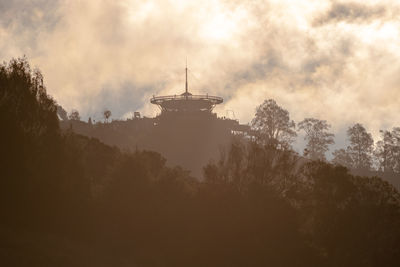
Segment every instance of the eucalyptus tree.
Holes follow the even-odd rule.
[[[383,171],[388,172],[386,171],[393,172],[400,172],[400,127],[396,127],[391,130],[393,131],[384,130],[380,130],[382,139],[376,143],[376,147],[374,152],[375,158],[378,164],[378,168]]]
[[[336,165],[340,165],[349,168],[353,167],[353,161],[351,157],[348,152],[347,153],[346,149],[341,148],[343,149],[338,149],[336,150],[332,153],[333,157],[332,161],[331,162]]]
[[[305,132],[304,140],[308,141],[306,147],[304,150],[304,156],[305,156],[313,160],[326,160],[325,154],[329,149],[329,145],[334,144],[334,134],[327,132],[331,126],[325,120],[321,120],[313,118],[306,118],[298,124],[298,129]]]
[[[350,144],[347,149],[347,152],[352,159],[353,167],[359,169],[370,169],[372,165],[372,158],[374,145],[374,141],[371,134],[367,132],[363,125],[357,122],[356,124],[348,128],[347,133]]]
[[[290,119],[289,112],[285,109],[278,105],[275,100],[269,99],[264,101],[261,105],[257,107],[255,116],[251,123],[253,130],[255,130],[256,137],[259,142],[263,144],[271,146],[275,148],[285,149],[289,149],[294,140],[297,135],[295,131],[295,122]]]

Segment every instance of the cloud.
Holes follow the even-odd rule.
[[[346,22],[349,23],[369,23],[374,20],[386,20],[388,17],[388,11],[386,7],[382,5],[370,5],[361,3],[353,2],[347,2],[343,3],[333,2],[329,10],[321,16],[314,20],[314,25],[319,26],[330,23]]]
[[[67,110],[78,109],[83,117],[100,117],[104,108],[111,109],[114,118],[120,118],[137,110],[148,116],[154,116],[159,109],[148,102],[153,94],[178,94],[184,90],[184,72],[186,57],[189,65],[189,89],[194,93],[207,93],[224,97],[224,103],[215,109],[221,115],[226,115],[226,110],[233,110],[241,122],[246,123],[253,117],[255,109],[264,99],[273,98],[290,112],[296,122],[308,117],[327,119],[339,136],[351,123],[360,122],[377,134],[379,129],[398,125],[397,115],[400,111],[400,95],[398,74],[400,70],[400,24],[393,14],[398,10],[395,1],[369,1],[346,3],[324,1],[256,0],[252,1],[226,0],[213,1],[155,0],[151,1],[125,0],[113,1],[97,0],[89,1],[68,0],[0,1],[0,60],[6,60],[26,54],[31,62],[42,70],[49,93]]]

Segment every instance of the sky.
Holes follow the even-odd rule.
[[[153,95],[178,94],[184,91],[186,60],[189,68],[189,89],[192,93],[222,96],[225,102],[215,109],[219,116],[235,117],[242,123],[250,122],[258,105],[270,97],[290,112],[291,118],[297,122],[309,117],[327,120],[336,136],[336,146],[344,146],[347,127],[357,122],[362,123],[377,140],[380,130],[399,126],[400,100],[400,2],[393,0],[356,0],[352,1],[308,0],[301,1],[279,0],[214,0],[191,1],[187,0],[113,0],[0,0],[0,61],[8,61],[12,58],[26,56],[33,67],[41,69],[49,94],[68,111],[76,108],[84,118],[101,119],[103,110],[110,109],[114,119],[128,118],[136,110],[149,117],[155,116],[159,110],[148,102]]]

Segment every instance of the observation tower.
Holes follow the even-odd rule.
[[[151,103],[159,106],[159,107],[163,113],[172,111],[179,112],[194,112],[196,111],[211,112],[216,105],[223,102],[223,98],[215,96],[203,95],[194,95],[188,92],[188,84],[187,73],[188,69],[186,66],[185,70],[186,74],[185,88],[185,92],[179,95],[155,96],[153,96],[150,100]]]

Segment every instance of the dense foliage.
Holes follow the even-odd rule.
[[[310,159],[315,160],[326,160],[325,154],[329,149],[329,145],[334,144],[333,134],[328,132],[330,125],[324,120],[320,120],[312,118],[306,118],[298,124],[299,130],[304,130],[305,134],[304,140],[307,140],[306,148],[304,150],[304,155]]]
[[[278,105],[273,99],[269,99],[264,101],[261,105],[257,107],[255,116],[251,123],[253,128],[256,130],[256,137],[258,141],[276,148],[286,149],[290,148],[291,144],[294,140],[297,135],[295,130],[295,122],[292,120],[290,120],[289,112],[283,108]]]
[[[395,266],[399,265],[400,241],[400,197],[396,190],[378,177],[368,178],[350,175],[346,168],[302,159],[289,150],[280,150],[275,147],[238,138],[222,152],[220,159],[204,168],[205,180],[201,182],[192,178],[183,169],[166,167],[164,158],[158,153],[147,151],[122,152],[116,148],[105,145],[98,140],[59,130],[55,102],[47,95],[39,71],[31,71],[25,59],[19,59],[0,66],[0,121],[1,125],[0,198],[0,262],[2,266]]]

